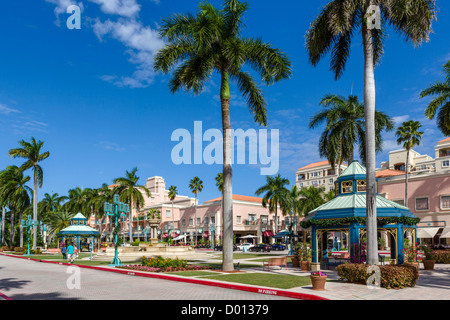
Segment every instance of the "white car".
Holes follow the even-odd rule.
[[[254,247],[254,244],[247,243],[243,243],[245,244],[238,245],[239,250],[244,251],[242,252],[246,252],[252,247]]]

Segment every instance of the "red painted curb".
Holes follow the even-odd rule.
[[[203,285],[211,286],[244,291],[262,294],[280,296],[304,300],[330,300],[325,298],[309,294],[294,292],[283,290],[273,289],[243,285],[218,282],[207,280],[185,278],[174,276],[151,273],[148,273],[123,269],[98,267],[99,266],[89,266],[65,263],[46,260],[35,259],[31,258],[0,253],[2,255],[13,257],[26,259],[39,262],[48,263],[71,266],[76,266],[82,268],[111,272],[133,276],[137,276],[151,278],[174,281]]]
[[[0,298],[4,300],[11,300],[9,301],[14,300],[12,299],[0,292]]]

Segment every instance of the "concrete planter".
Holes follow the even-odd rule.
[[[310,278],[311,278],[312,286],[312,290],[323,291],[325,290],[325,285],[327,278],[327,276],[317,276],[311,275]]]

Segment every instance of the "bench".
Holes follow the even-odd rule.
[[[336,266],[350,262],[350,253],[346,252],[347,253],[342,253],[333,255],[324,259],[324,268],[326,271],[328,267],[331,266]]]
[[[263,264],[263,272],[265,269],[266,266],[269,272],[270,270],[270,266],[278,266],[282,268],[284,266],[285,266],[287,270],[287,256],[283,256],[285,257],[270,257],[268,261],[264,261]]]

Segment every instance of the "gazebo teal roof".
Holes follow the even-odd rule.
[[[81,213],[77,213],[71,220],[71,225],[68,227],[60,231],[60,232],[56,235],[65,237],[76,236],[87,236],[92,237],[90,236],[99,237],[100,233],[95,229],[87,225],[87,220],[84,215],[81,214]]]
[[[301,222],[302,228],[307,228],[312,227],[313,237],[313,262],[318,263],[318,258],[317,251],[320,246],[319,239],[323,242],[321,247],[326,247],[327,232],[334,231],[344,231],[349,234],[350,242],[351,245],[359,245],[361,240],[365,236],[366,200],[366,168],[357,161],[353,161],[339,177],[335,184],[335,189],[336,197],[328,202],[311,211],[305,220]],[[377,194],[376,199],[376,208],[378,223],[378,230],[388,231],[396,245],[391,252],[391,256],[399,263],[403,263],[404,257],[404,230],[412,231],[415,238],[416,224],[421,220],[410,212],[409,208],[389,200]],[[356,253],[351,251],[351,257]]]

